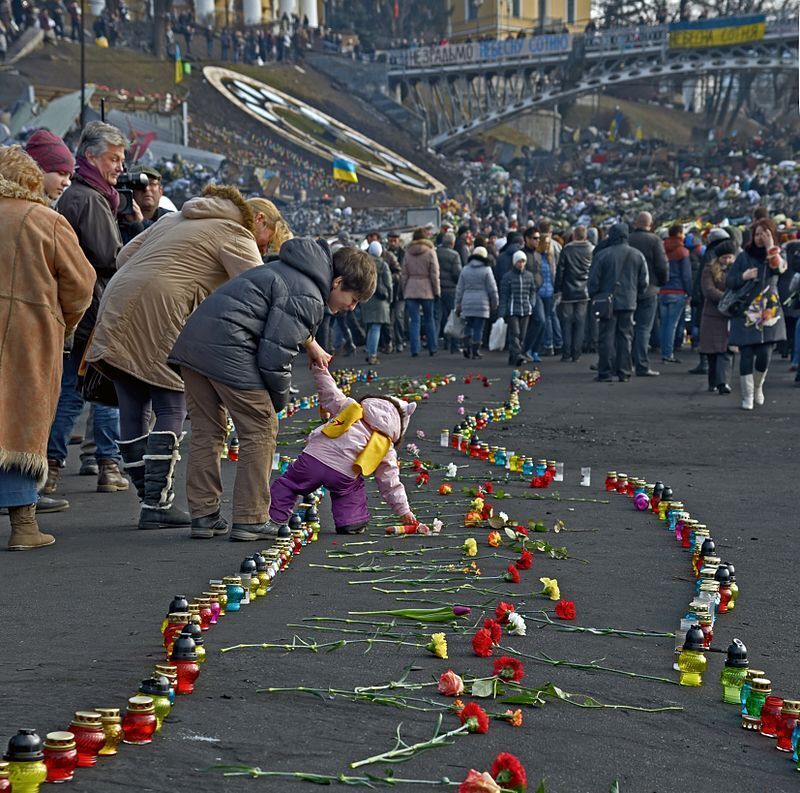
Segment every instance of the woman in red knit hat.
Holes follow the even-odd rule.
[[[48,130],[39,129],[30,137],[25,146],[26,153],[37,163],[44,173],[44,191],[48,199],[55,201],[69,187],[75,167],[74,157],[62,139]]]

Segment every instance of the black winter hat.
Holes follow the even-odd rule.
[[[727,239],[729,240],[723,240],[714,246],[714,255],[718,258],[729,253],[735,255],[737,252],[737,247],[733,240]]]

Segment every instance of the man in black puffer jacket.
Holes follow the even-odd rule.
[[[278,258],[241,274],[216,290],[191,314],[169,357],[170,364],[181,368],[192,431],[186,490],[192,519],[192,538],[213,537],[221,500],[220,457],[226,434],[226,408],[234,422],[241,445],[233,496],[232,540],[263,540],[270,502],[269,479],[278,428],[276,413],[285,408],[289,395],[292,362],[304,345],[310,360],[326,366],[331,357],[313,339],[327,306],[332,313],[351,310],[374,293],[376,284],[375,268],[369,255],[354,248],[342,248],[332,257],[327,242],[298,237],[283,244]]]

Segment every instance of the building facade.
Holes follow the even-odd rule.
[[[590,19],[591,0],[451,0],[451,39],[456,41],[486,37],[499,38],[518,35],[521,31],[528,35],[547,32],[561,32],[565,26],[571,32],[583,31]]]

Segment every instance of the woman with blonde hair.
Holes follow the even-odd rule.
[[[95,271],[82,252],[77,237],[66,219],[50,208],[44,193],[44,175],[36,162],[19,147],[0,147],[0,241],[4,253],[0,276],[0,396],[0,507],[8,508],[12,529],[9,550],[29,550],[53,544],[54,536],[40,532],[36,517],[37,487],[43,485],[48,470],[46,450],[49,431],[59,398],[65,337],[73,332],[92,299]]]
[[[293,235],[272,201],[259,197],[245,200],[234,186],[208,185],[201,196],[188,200],[179,211],[165,216],[125,245],[117,259],[119,270],[103,292],[93,339],[85,358],[113,381],[120,410],[120,454],[142,502],[139,529],[190,526],[190,516],[174,505],[173,479],[186,411],[183,379],[166,361],[188,317],[207,296],[235,276],[263,263],[262,257],[271,250],[276,252]],[[217,516],[213,529],[223,534],[228,526]],[[155,424],[150,431],[151,412],[155,414]]]

